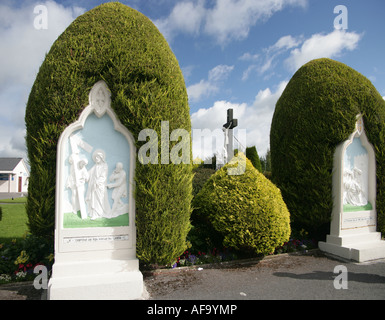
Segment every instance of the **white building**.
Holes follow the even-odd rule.
[[[29,171],[23,158],[0,158],[0,193],[15,193],[20,192],[24,193],[28,192]]]

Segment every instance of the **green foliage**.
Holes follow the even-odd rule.
[[[283,200],[279,189],[254,168],[250,161],[246,159],[244,154],[240,154],[213,175],[194,199],[194,214],[197,220],[205,221],[208,228],[212,229],[211,237],[222,238],[224,246],[256,253],[265,254],[271,253],[277,247],[289,240],[290,232],[290,215]],[[243,162],[246,167],[244,174],[238,175],[228,175],[228,169],[242,165]],[[242,157],[246,161],[239,161]]]
[[[262,169],[262,172],[266,175],[264,176],[268,175],[266,174],[271,175],[271,154],[270,149],[268,149],[266,155],[260,158],[261,165]]]
[[[357,114],[363,114],[365,129],[369,140],[373,145],[376,151],[377,173],[377,202],[378,226],[380,231],[385,232],[385,102],[369,80],[353,69],[339,62],[328,59],[318,59],[305,64],[294,74],[277,103],[271,126],[270,139],[273,180],[281,190],[284,199],[290,211],[294,228],[299,230],[303,228],[309,231],[312,236],[323,239],[328,232],[333,204],[332,197],[332,183],[333,155],[338,144],[346,140],[354,130]]]
[[[53,256],[53,243],[49,239],[28,234],[21,237],[23,238],[9,240],[0,243],[0,274],[14,275],[17,271],[27,271],[33,275],[32,279],[37,276],[32,273],[34,267],[38,264],[43,264],[49,269],[52,264]]]
[[[196,196],[202,188],[206,182],[215,172],[215,170],[211,168],[206,168],[203,164],[193,169],[194,174],[193,183],[193,196]]]
[[[255,146],[251,147],[247,147],[246,150],[246,156],[251,162],[254,167],[260,172],[262,172],[262,168],[260,160]]]
[[[76,19],[54,43],[41,66],[28,100],[25,119],[27,130],[26,140],[31,168],[31,174],[27,207],[30,228],[33,233],[39,235],[52,235],[54,226],[55,200],[56,150],[59,136],[68,125],[76,120],[88,103],[88,95],[93,85],[100,80],[104,80],[111,91],[111,105],[121,122],[134,135],[138,150],[147,141],[138,141],[138,135],[141,130],[147,128],[154,129],[161,138],[161,121],[169,121],[170,132],[175,129],[184,129],[191,133],[191,127],[187,94],[182,73],[175,57],[164,38],[150,20],[140,13],[120,3],[105,3],[87,12]],[[137,161],[135,180],[136,184],[137,248],[138,258],[147,263],[167,264],[171,262],[186,249],[186,236],[189,229],[192,172],[190,165],[143,165]],[[177,143],[171,141],[170,150]]]

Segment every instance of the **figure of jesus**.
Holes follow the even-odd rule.
[[[105,216],[109,216],[110,210],[108,199],[107,188],[106,183],[107,185],[108,166],[105,160],[105,155],[104,151],[99,149],[94,152],[92,156],[95,164],[89,171],[89,180],[87,193],[86,197],[86,201],[88,205],[88,214],[92,220],[104,217]]]

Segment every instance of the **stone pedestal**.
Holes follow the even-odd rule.
[[[350,260],[361,262],[385,258],[385,241],[381,241],[381,234],[378,232],[374,232],[370,233],[366,233],[354,235],[342,236],[338,237],[329,235],[327,237],[326,242],[319,242],[319,248],[324,252]]]
[[[48,299],[53,300],[111,300],[134,299],[141,299],[145,291],[143,284],[143,278],[142,274],[139,270],[138,260],[112,260],[108,258],[104,259],[83,260],[77,261],[75,256],[70,257],[68,256],[63,258],[63,262],[55,262],[53,269],[53,275],[49,282],[48,291]]]

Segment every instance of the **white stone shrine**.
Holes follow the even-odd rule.
[[[52,271],[52,276],[48,285],[48,299],[140,299],[145,291],[136,252],[135,204],[133,195],[136,154],[134,140],[131,134],[120,122],[111,107],[110,91],[104,81],[99,81],[93,87],[89,95],[89,104],[83,111],[78,119],[64,130],[58,142],[57,161],[56,196],[55,247],[55,260]]]
[[[381,233],[376,230],[377,225],[376,202],[376,164],[374,148],[369,142],[365,133],[362,115],[358,115],[355,130],[346,141],[337,146],[334,156],[333,171],[333,208],[331,220],[330,233],[327,237],[326,242],[319,242],[319,247],[322,251],[347,259],[362,262],[376,259],[385,258],[385,241],[381,241]]]

